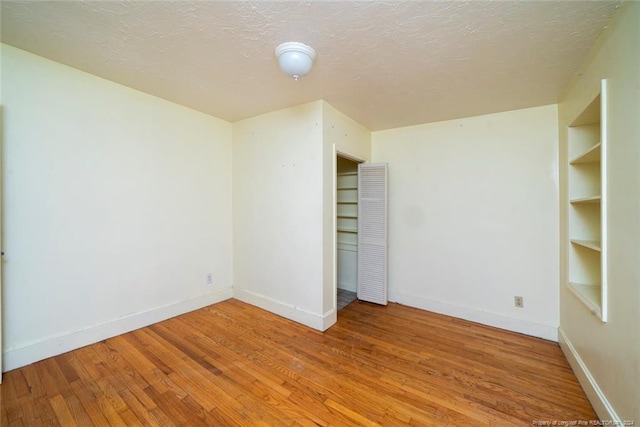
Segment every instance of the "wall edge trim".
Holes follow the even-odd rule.
[[[322,314],[317,314],[296,306],[244,289],[233,287],[233,298],[265,310],[277,315],[320,331],[324,331],[333,324],[332,319],[336,317],[334,309]]]
[[[625,425],[619,417],[614,409],[592,375],[590,371],[578,352],[569,339],[563,329],[559,326],[558,330],[559,344],[573,371],[600,420],[612,421],[612,425]]]

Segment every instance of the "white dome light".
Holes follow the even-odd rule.
[[[275,50],[275,54],[278,59],[279,65],[281,69],[295,80],[297,80],[310,72],[317,54],[314,49],[302,43],[296,42],[287,42],[279,45]]]

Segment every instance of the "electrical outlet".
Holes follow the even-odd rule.
[[[208,284],[212,284],[214,283],[214,279],[212,273],[208,273],[206,277],[206,283]]]
[[[522,296],[515,296],[514,299],[515,307],[522,308],[524,307],[524,303],[523,298]]]

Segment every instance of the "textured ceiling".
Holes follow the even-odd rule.
[[[20,1],[1,1],[1,34],[3,42],[122,84],[230,121],[234,121],[322,98],[371,130],[377,130],[555,103],[598,36],[618,6],[620,1],[462,1],[440,2],[408,1],[306,1],[302,2],[232,1]],[[319,55],[314,68],[308,76],[296,82],[279,71],[273,48],[285,41],[301,41],[314,47]]]

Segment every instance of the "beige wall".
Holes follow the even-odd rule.
[[[234,296],[245,301],[318,329],[323,329],[324,315],[323,291],[325,282],[324,248],[325,228],[323,212],[324,170],[325,155],[323,149],[322,100],[278,111],[233,123],[233,200]]]
[[[2,49],[2,104],[4,108],[4,299],[4,331],[5,371],[10,369],[230,297],[232,281],[231,236],[231,124],[5,45]],[[211,272],[214,283],[207,283],[207,274]]]
[[[326,102],[323,102],[323,115],[324,137],[325,141],[331,144],[335,144],[337,152],[344,156],[363,161],[370,161],[371,157],[371,132]]]
[[[553,340],[557,339],[558,313],[558,272],[557,111],[554,105],[376,132],[372,134],[372,161],[389,163],[389,300]],[[514,307],[514,296],[524,296],[524,308]]]
[[[559,105],[559,121],[561,180],[561,200],[566,201],[567,126],[599,90],[601,78],[608,78],[608,195],[608,323],[603,323],[584,306],[567,288],[566,254],[568,245],[566,235],[567,203],[561,203],[561,241],[560,332],[564,350],[599,415],[604,419],[640,420],[640,253],[638,241],[640,234],[639,184],[640,110],[640,2],[630,2],[620,8],[614,20],[603,33],[584,64],[566,91]]]
[[[624,5],[564,95],[559,106],[548,106],[371,133],[322,100],[230,124],[4,45],[2,52],[2,104],[4,108],[4,245],[5,255],[4,334],[5,370],[148,324],[231,296],[236,297],[320,330],[335,322],[335,152],[359,159],[389,163],[389,300],[554,340],[558,324],[562,345],[600,416],[640,421],[640,314],[638,162],[640,73],[640,3]],[[603,77],[609,78],[610,101],[609,252],[609,323],[601,324],[566,288],[566,210],[565,201],[566,126]],[[514,295],[524,296],[525,309],[514,308]],[[207,273],[212,273],[214,284],[206,283]]]
[[[369,161],[371,157],[371,132],[326,102],[323,102],[323,142],[325,149],[325,157],[324,181],[325,189],[324,193],[325,201],[325,273],[334,275],[331,284],[325,282],[324,293],[325,311],[330,311],[332,306],[335,311],[336,304],[335,299],[337,291],[337,275],[336,230],[335,226],[336,214],[335,208],[336,204],[335,180],[337,171],[336,154],[339,153],[344,156],[363,161]]]
[[[336,151],[355,157],[368,159],[370,154],[370,132],[325,102],[318,101],[281,110],[238,122],[233,125],[234,291],[235,297],[317,329],[324,330],[336,322],[335,195]]]

